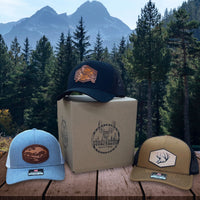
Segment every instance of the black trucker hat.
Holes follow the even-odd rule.
[[[57,100],[59,100],[67,95],[69,95],[73,92],[79,92],[87,95],[91,97],[100,102],[106,102],[110,101],[114,97],[124,97],[125,95],[125,91],[123,82],[119,73],[112,65],[107,63],[96,61],[85,61],[74,68],[70,73],[68,80],[68,87],[66,91],[60,95],[58,96]]]

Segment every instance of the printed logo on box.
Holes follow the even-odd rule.
[[[102,123],[100,120],[98,123],[98,126],[93,133],[91,141],[93,147],[97,152],[102,153],[109,153],[115,150],[117,147],[120,141],[120,133],[116,126],[116,122],[114,122],[111,124],[102,124]]]
[[[65,149],[68,147],[68,141],[67,126],[66,122],[63,118],[62,120],[61,125],[61,134],[63,146]]]

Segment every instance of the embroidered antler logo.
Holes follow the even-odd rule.
[[[90,82],[94,83],[96,82],[97,74],[98,72],[94,69],[87,65],[83,65],[82,67],[75,72],[75,76],[74,78],[75,82],[87,82],[92,81]]]
[[[164,149],[159,149],[161,150],[156,150],[151,152],[149,158],[149,162],[150,162],[159,167],[166,167],[175,166],[176,162],[176,155],[175,155],[172,153]]]
[[[162,153],[164,154],[159,154],[155,156],[159,159],[155,162],[158,164],[167,162],[169,158],[170,157],[168,153]]]

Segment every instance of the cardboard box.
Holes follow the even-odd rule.
[[[58,116],[58,121],[59,139],[64,158],[73,172],[77,173],[126,166],[131,165],[133,161],[135,141],[136,115],[137,111],[137,100],[128,97],[122,98],[116,98],[106,103],[95,102],[93,99],[85,95],[74,95],[69,98],[63,99],[57,102]]]

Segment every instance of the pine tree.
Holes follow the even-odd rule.
[[[37,82],[35,86],[36,86],[36,90],[39,86],[45,86],[46,83],[49,76],[48,72],[51,66],[50,61],[50,59],[53,54],[53,50],[50,43],[46,37],[47,36],[43,36],[37,43],[36,48],[32,53],[32,57],[31,64],[32,66],[35,70],[35,77]]]
[[[21,47],[19,43],[18,42],[17,37],[15,37],[11,44],[11,47],[9,53],[12,66],[12,71],[10,76],[9,85],[11,89],[10,90],[9,94],[10,100],[8,103],[9,108],[14,121],[18,125],[19,129],[24,124],[24,120],[25,100],[26,96],[25,92],[26,88],[25,76],[24,78],[26,68],[25,64],[23,61],[23,57],[21,53]]]
[[[107,63],[111,62],[110,59],[110,54],[107,47],[105,47],[103,51],[103,57],[102,61],[107,62]]]
[[[134,66],[133,70],[136,78],[140,80],[148,80],[147,105],[148,114],[147,118],[148,120],[147,129],[147,137],[152,137],[152,83],[153,81],[165,79],[166,74],[168,70],[169,64],[169,56],[168,52],[165,47],[165,45],[162,28],[161,27],[161,16],[158,11],[154,3],[150,1],[145,6],[142,10],[141,15],[138,19],[136,31],[136,34],[132,34],[130,40],[133,41],[133,46]]]
[[[103,59],[103,51],[104,53],[103,45],[103,41],[102,41],[100,33],[98,32],[96,39],[96,42],[94,48],[94,59],[98,61],[102,61]]]
[[[15,37],[11,44],[11,48],[10,52],[11,60],[12,60],[15,67],[17,66],[17,64],[21,58],[20,57],[20,52],[21,48],[19,43],[18,42],[17,37]]]
[[[191,124],[190,128],[191,138],[191,143],[195,145],[199,145],[200,143],[200,128],[199,124],[200,120],[200,108],[199,104],[200,100],[200,62],[199,64],[200,60],[196,61],[197,69],[196,67],[196,72],[191,82],[190,86],[191,90],[191,94],[190,113],[190,120]]]
[[[0,35],[0,108],[8,108],[7,101],[10,88],[8,87],[8,83],[10,78],[11,68],[11,64],[9,59],[8,50],[8,49],[3,38],[1,34]]]
[[[61,35],[59,43],[57,49],[57,53],[56,57],[57,57],[56,63],[56,67],[53,73],[52,79],[53,81],[53,86],[54,93],[53,98],[55,102],[57,96],[64,92],[67,88],[67,82],[69,74],[72,69],[76,64],[75,55],[74,50],[72,44],[72,40],[70,32],[69,32],[66,39],[65,38],[63,32]]]
[[[34,90],[35,80],[35,74],[36,72],[31,64],[31,51],[30,47],[29,40],[27,37],[24,42],[24,46],[22,50],[23,62],[21,62],[22,66],[22,73],[20,79],[21,81],[20,86],[21,84],[23,89],[22,92],[23,99],[22,100],[24,107],[23,114],[24,114],[23,118],[24,122],[23,123],[25,124],[27,120],[26,117],[27,117],[26,114],[27,110],[29,110],[31,105],[31,100],[33,96]]]
[[[22,54],[24,58],[24,60],[27,66],[30,64],[30,56],[31,52],[30,47],[29,40],[30,39],[26,38],[24,44],[24,49],[22,49],[23,53]]]
[[[183,84],[183,80],[178,76],[174,77],[171,73],[173,72],[170,72],[169,82],[166,88],[167,88],[167,93],[165,97],[165,112],[166,110],[165,116],[162,117],[165,119],[162,123],[164,128],[166,128],[166,133],[170,133],[172,135],[184,140],[184,136],[183,134],[184,130],[184,126],[183,107],[184,103]]]
[[[77,60],[75,54],[75,50],[73,44],[72,38],[70,32],[68,32],[67,39],[65,41],[65,67],[62,81],[63,83],[64,89],[67,88],[67,83],[68,77],[73,67],[75,67],[77,64]]]
[[[161,109],[165,110],[164,101],[164,96],[165,96],[167,91],[166,90],[166,86],[168,82],[166,77],[166,80],[155,81],[152,85],[152,108],[154,112],[153,113],[153,121],[152,119],[153,125],[153,131],[156,136],[161,135],[164,133],[162,126],[162,114]]]
[[[85,57],[89,52],[87,49],[90,45],[89,40],[89,36],[86,35],[87,33],[86,29],[85,31],[84,21],[83,23],[83,19],[82,16],[79,22],[78,26],[76,26],[76,29],[74,33],[74,37],[72,38],[74,38],[73,42],[77,53],[78,59],[81,63],[83,61]]]
[[[117,56],[117,63],[119,67],[121,74],[122,79],[124,84],[125,84],[125,88],[127,88],[127,76],[126,69],[125,69],[123,57],[125,56],[126,48],[126,42],[123,36],[122,38],[119,45]]]
[[[33,78],[35,79],[33,87],[33,91],[30,107],[26,114],[27,116],[27,120],[26,122],[27,126],[40,128],[49,131],[49,126],[51,126],[51,120],[49,114],[47,114],[51,112],[51,100],[49,95],[48,97],[48,87],[50,83],[53,70],[54,66],[54,57],[52,47],[46,36],[43,36],[37,43],[36,48],[32,53],[31,65],[31,69],[34,73],[33,74]]]
[[[172,48],[172,54],[176,57],[175,61],[176,61],[175,65],[177,70],[177,72],[182,79],[183,79],[184,91],[184,138],[187,143],[190,144],[190,134],[189,115],[189,96],[188,81],[188,77],[192,74],[192,70],[189,66],[188,60],[190,55],[190,51],[193,52],[192,50],[196,47],[196,41],[193,37],[192,35],[194,29],[198,28],[199,24],[195,21],[189,21],[189,17],[187,13],[184,9],[179,9],[175,14],[175,18],[174,20],[170,22],[168,30],[169,36],[169,44]]]
[[[117,65],[117,61],[118,51],[116,44],[114,42],[113,46],[110,57],[112,63],[115,67]]]

